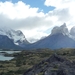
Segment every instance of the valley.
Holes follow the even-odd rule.
[[[66,58],[67,59],[72,62],[75,62],[75,49],[67,48],[63,49],[63,48],[57,50],[53,50],[46,48],[48,49],[42,49],[28,50],[24,50],[22,51],[17,53],[7,54],[4,56],[10,56],[15,57],[13,59],[4,61],[0,61],[0,75],[23,75],[27,70],[31,68],[35,65],[37,65],[43,61],[47,60],[49,58],[54,54],[56,53],[56,54]],[[45,66],[46,62],[44,64],[40,64],[41,67]],[[41,72],[37,75],[43,75]]]

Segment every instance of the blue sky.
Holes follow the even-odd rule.
[[[39,9],[44,11],[44,13],[48,13],[47,12],[54,9],[54,7],[48,7],[44,5],[45,0],[21,0],[24,2],[28,4],[30,4],[31,7],[38,7]]]
[[[43,10],[44,13],[47,13],[51,10],[55,9],[55,7],[49,6],[45,6],[44,4],[45,0],[0,0],[1,1],[3,2],[8,1],[12,1],[14,3],[18,3],[16,2],[21,1],[31,6],[32,7],[36,7],[40,9],[39,11]]]

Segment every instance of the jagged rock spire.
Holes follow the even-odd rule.
[[[66,23],[62,24],[59,28],[59,26],[56,26],[52,29],[51,34],[52,35],[56,34],[61,33],[65,35],[68,35],[69,33],[68,29],[66,25]]]

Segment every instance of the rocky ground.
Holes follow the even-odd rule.
[[[75,63],[70,61],[70,60],[67,59],[59,55],[55,54],[54,54],[49,58],[40,62],[39,64],[35,65],[31,68],[27,70],[24,74],[25,75],[75,75]]]

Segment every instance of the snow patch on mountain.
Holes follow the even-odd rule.
[[[28,44],[28,42],[25,37],[23,33],[19,30],[16,31],[10,28],[5,27],[1,27],[0,30],[0,35],[4,35],[8,36],[12,41],[13,39],[14,44],[19,45]]]

